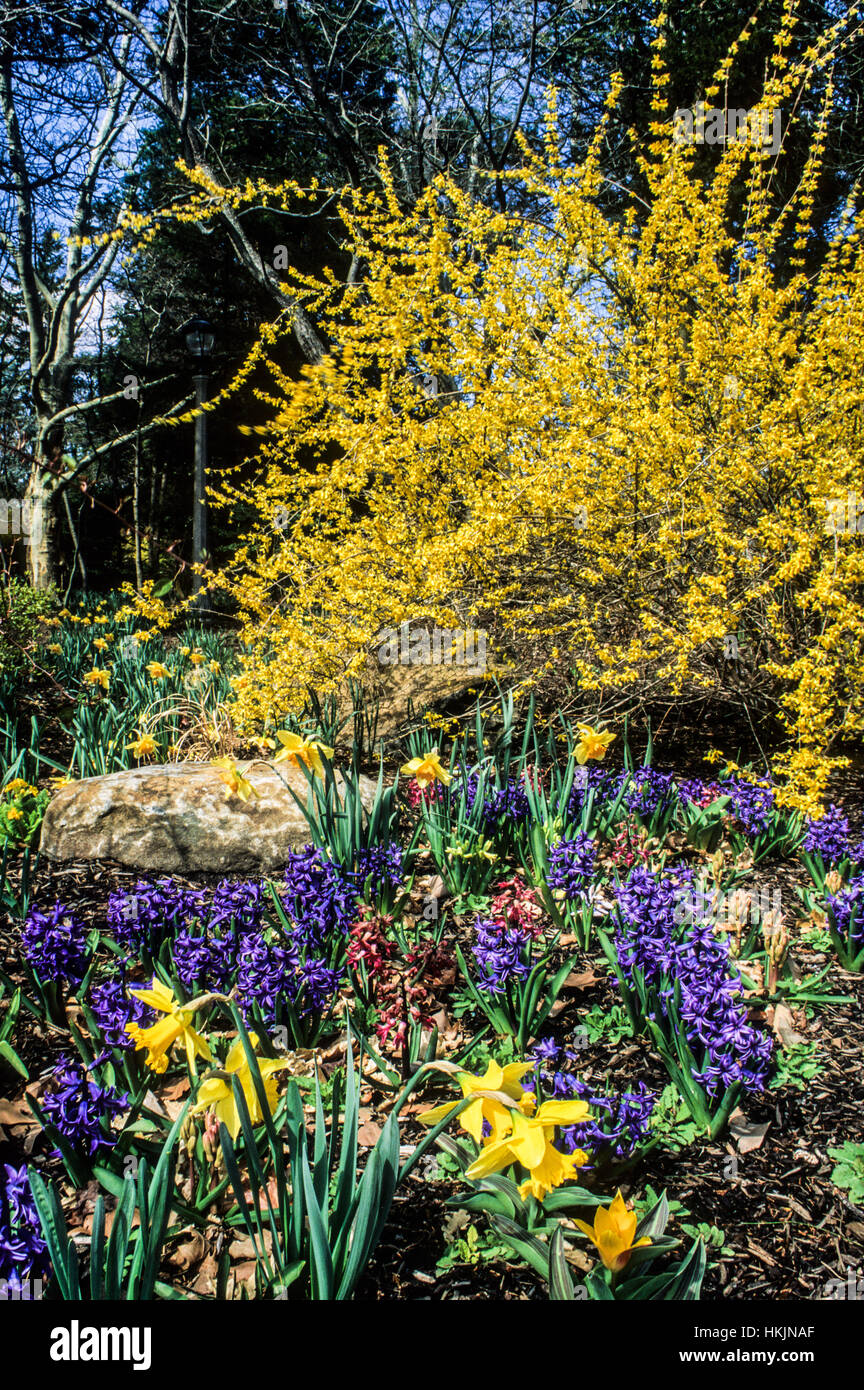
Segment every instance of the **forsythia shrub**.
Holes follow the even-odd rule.
[[[775,155],[752,139],[730,141],[710,160],[698,144],[680,142],[666,101],[662,15],[655,40],[654,124],[639,146],[643,187],[623,219],[603,211],[603,122],[583,163],[562,162],[552,100],[544,144],[509,174],[514,211],[498,213],[441,177],[407,215],[384,163],[380,190],[343,195],[347,245],[364,272],[355,284],[292,275],[287,282],[334,344],[325,359],[290,380],[269,354],[291,322],[268,325],[238,381],[266,363],[274,385],[261,395],[275,408],[257,484],[224,479],[217,494],[223,506],[252,502],[260,520],[226,570],[210,578],[239,604],[248,651],[236,694],[239,719],[254,724],[300,704],[308,684],[324,691],[359,669],[380,628],[418,615],[447,626],[487,628],[502,672],[509,667],[525,689],[560,664],[573,669],[584,692],[632,687],[670,695],[716,688],[723,675],[724,639],[734,633],[753,706],[776,709],[788,736],[773,765],[790,804],[816,805],[845,737],[861,732],[864,711],[864,536],[854,530],[864,434],[864,270],[861,214],[850,206],[818,271],[805,272],[810,217],[822,156],[822,131],[817,132],[802,182],[791,201],[776,194]],[[756,113],[770,126],[779,109],[785,138],[799,91],[828,68],[842,25],[792,62],[794,16],[790,5]],[[708,106],[722,105],[734,49],[704,97]],[[775,268],[777,241],[792,232],[795,257],[781,276]],[[207,185],[211,205],[241,196]],[[287,186],[270,194],[287,205],[297,192]],[[841,507],[852,528],[833,525]]]

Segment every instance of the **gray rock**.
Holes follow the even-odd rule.
[[[109,860],[150,873],[201,872],[252,874],[276,870],[285,864],[289,850],[311,843],[310,827],[286,786],[286,782],[306,805],[310,787],[303,772],[291,763],[237,762],[237,767],[260,795],[243,802],[236,794],[228,797],[218,769],[207,763],[189,762],[145,767],[77,781],[60,788],[48,805],[41,830],[40,851],[53,860]],[[368,808],[374,799],[375,785],[369,778],[360,777],[361,795]]]

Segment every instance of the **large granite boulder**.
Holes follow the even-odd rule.
[[[207,763],[189,762],[145,767],[77,781],[60,788],[49,803],[41,829],[41,851],[52,860],[108,859],[150,873],[192,872],[201,871],[246,874],[274,871],[285,864],[288,851],[312,841],[307,821],[288,790],[291,786],[305,806],[310,789],[303,771],[290,763],[238,762],[237,767],[260,795],[244,802],[236,794],[228,797],[218,769]],[[376,784],[363,776],[360,790],[365,804],[371,807]]]

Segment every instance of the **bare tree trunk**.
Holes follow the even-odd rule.
[[[26,535],[29,575],[33,587],[38,590],[46,590],[56,583],[57,575],[54,554],[54,537],[56,525],[52,480],[34,468],[25,493],[24,502],[24,513],[27,519],[28,531]]]
[[[64,604],[68,603],[74,578],[75,569],[77,565],[84,589],[87,587],[87,575],[80,549],[79,533],[75,525],[68,496],[68,492],[64,491],[63,496],[63,503],[68,525],[73,542],[73,557],[67,586],[64,596]]]

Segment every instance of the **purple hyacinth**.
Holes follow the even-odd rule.
[[[266,894],[262,883],[249,881],[233,882],[225,878],[214,889],[212,899],[206,910],[206,924],[209,932],[214,933],[217,928],[229,927],[238,933],[260,930],[266,901]]]
[[[532,935],[517,928],[491,921],[481,921],[476,924],[475,962],[478,968],[477,988],[482,992],[493,996],[501,994],[511,982],[519,983],[525,979],[530,971],[530,962],[525,959],[525,948],[532,940]]]
[[[311,957],[300,962],[297,968],[294,1000],[301,1016],[323,1010],[328,1004],[338,988],[343,976],[343,970],[328,967],[324,961]]]
[[[648,766],[637,769],[632,775],[629,787],[624,799],[627,809],[645,818],[649,817],[658,810],[665,810],[672,802],[677,794],[672,773],[666,774]]]
[[[658,1096],[640,1082],[635,1090],[617,1094],[598,1090],[593,1086],[573,1080],[572,1095],[586,1101],[594,1112],[590,1120],[568,1128],[564,1133],[565,1146],[571,1151],[576,1148],[588,1150],[595,1157],[609,1157],[621,1160],[629,1159],[648,1138],[651,1118]]]
[[[285,877],[286,893],[283,898],[286,913],[293,921],[302,940],[314,948],[329,943],[333,936],[345,934],[353,919],[357,898],[357,889],[350,873],[329,859],[323,849],[309,846],[302,850],[289,852]]]
[[[550,1039],[543,1039],[536,1044],[530,1055],[540,1068],[540,1076],[543,1092],[555,1099],[581,1098],[590,1106],[592,1113],[587,1121],[563,1129],[564,1146],[569,1153],[579,1149],[587,1150],[594,1158],[627,1160],[648,1137],[651,1116],[656,1102],[656,1094],[640,1083],[635,1091],[618,1094],[580,1081],[574,1069],[583,1064],[580,1052],[557,1043]]]
[[[859,945],[864,944],[864,873],[852,878],[836,895],[826,894],[826,906],[830,921],[841,938],[847,943]]]
[[[46,1243],[29,1185],[27,1168],[3,1164],[0,1168],[0,1278],[5,1298],[30,1299],[29,1281],[47,1277],[51,1269]]]
[[[140,1024],[152,1013],[141,1001],[128,993],[128,984],[124,977],[105,981],[92,986],[90,990],[90,1009],[106,1046],[114,1048],[132,1049],[136,1046],[134,1040],[126,1031],[126,1024],[134,1022]]]
[[[21,931],[21,946],[25,960],[43,983],[59,980],[74,986],[81,985],[89,963],[86,926],[61,904],[57,903],[47,914],[32,907]]]
[[[703,1057],[701,1070],[694,1070],[694,1077],[710,1096],[738,1081],[746,1091],[763,1090],[772,1049],[771,1038],[748,1022],[746,1008],[740,1000],[743,984],[729,956],[729,940],[691,910],[695,899],[692,871],[671,871],[659,877],[640,867],[616,893],[621,924],[616,946],[623,980],[633,987],[637,973],[656,994],[661,1018],[667,1018],[671,1001],[677,996],[676,1013],[695,1058]],[[682,896],[690,905],[684,924],[680,924]],[[670,1019],[670,1027],[680,1026]]]
[[[490,834],[507,825],[517,825],[526,821],[530,813],[530,804],[524,786],[517,781],[508,781],[501,787],[486,785],[480,819],[482,829]],[[462,784],[465,810],[470,813],[474,808],[480,788],[480,775],[476,771],[468,775]]]
[[[679,796],[682,801],[691,803],[698,807],[706,807],[723,794],[721,788],[714,782],[706,782],[698,778],[682,779],[679,785]]]
[[[592,881],[595,865],[596,848],[594,840],[587,834],[579,831],[573,839],[561,841],[549,849],[547,880],[550,889],[561,890],[568,901],[575,902],[583,898]]]
[[[367,879],[371,879],[372,889],[378,889],[386,885],[399,888],[403,879],[403,855],[401,847],[397,843],[387,845],[383,844],[360,849],[357,855],[355,877],[358,893],[362,892]]]
[[[271,1027],[277,1022],[282,1001],[288,1001],[301,1017],[322,1010],[329,1001],[341,981],[342,971],[328,966],[325,961],[306,953],[303,939],[296,932],[293,938],[271,940],[265,932],[245,936],[238,957],[237,992],[247,1022],[256,1006],[265,1022]]]
[[[178,978],[187,996],[206,991],[228,993],[234,982],[237,966],[237,955],[235,943],[231,937],[223,938],[212,935],[196,935],[184,930],[176,935],[172,950],[174,966]]]
[[[529,1058],[539,1065],[544,1067],[556,1061],[563,1051],[563,1047],[551,1038],[538,1039],[533,1049],[528,1054]]]
[[[614,800],[627,776],[626,772],[616,774],[599,766],[590,767],[586,764],[575,769],[573,782],[567,807],[570,819],[579,819],[589,792],[594,791],[594,805]]]
[[[87,1071],[79,1061],[67,1058],[61,1060],[50,1081],[51,1089],[45,1093],[40,1103],[46,1122],[54,1125],[77,1153],[90,1157],[115,1144],[117,1136],[109,1129],[111,1118],[126,1112],[129,1106],[129,1096],[118,1092],[110,1086],[102,1087],[88,1077]]]
[[[837,865],[844,859],[852,859],[853,855],[848,818],[843,813],[840,808],[832,804],[821,818],[808,818],[807,827],[802,849],[809,854],[819,855],[825,865]]]
[[[276,1022],[280,1000],[284,998],[293,999],[295,991],[295,980],[299,957],[297,946],[292,942],[273,942],[264,931],[245,936],[238,954],[237,990],[244,1017],[248,1021],[256,1005],[264,1022],[271,1026]]]
[[[719,783],[719,793],[730,796],[730,808],[748,835],[757,835],[767,830],[775,801],[775,795],[771,787],[761,786],[735,778],[731,778]]]
[[[116,941],[134,955],[138,955],[144,950],[152,954],[158,950],[164,940],[171,938],[183,927],[199,921],[205,909],[205,895],[203,891],[186,889],[166,877],[154,882],[138,881],[131,892],[111,892],[107,912],[107,923]]]

